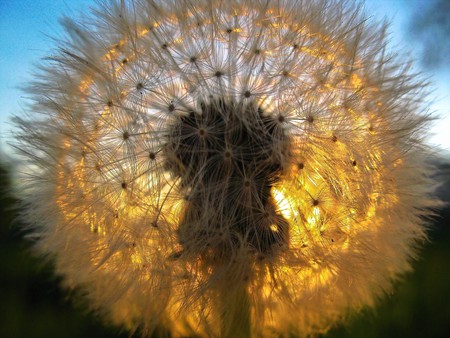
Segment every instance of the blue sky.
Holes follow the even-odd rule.
[[[5,150],[10,136],[11,125],[8,121],[12,114],[21,114],[23,110],[23,95],[18,87],[26,83],[31,78],[30,74],[40,59],[49,54],[54,44],[49,36],[56,37],[62,32],[57,20],[63,15],[76,16],[79,11],[85,11],[95,4],[95,0],[0,0],[0,146],[0,150]],[[411,56],[418,58],[420,43],[410,37],[408,30],[413,15],[423,9],[429,0],[366,0],[366,15],[377,20],[388,19],[391,23],[391,39],[393,45],[400,45],[404,51],[410,51]],[[436,123],[432,130],[435,134],[429,142],[433,145],[439,145],[450,154],[450,80],[450,66],[445,67],[426,74],[432,78],[434,83],[433,103],[431,107],[442,119]],[[421,70],[419,63],[417,69]]]

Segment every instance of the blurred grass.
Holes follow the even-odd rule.
[[[10,193],[11,181],[7,166],[0,163],[0,300],[0,338],[41,338],[120,337],[129,337],[127,333],[122,333],[116,328],[104,327],[100,321],[85,310],[71,303],[66,291],[60,288],[60,279],[52,274],[52,267],[31,255],[29,243],[24,239],[25,233],[20,224],[15,218],[16,216],[14,208],[16,201]]]
[[[11,182],[6,164],[0,164],[0,326],[0,338],[51,338],[108,337],[112,338],[131,337],[128,333],[122,331],[118,328],[106,326],[100,320],[83,308],[72,303],[67,292],[59,288],[60,280],[52,274],[51,267],[31,255],[29,245],[24,238],[24,233],[20,224],[15,219],[15,212],[13,206],[17,203],[10,193]],[[398,283],[392,295],[384,299],[375,310],[367,310],[353,317],[347,325],[335,328],[320,338],[340,338],[349,337],[356,338],[401,337],[416,338],[450,338],[450,251],[450,207],[440,211],[440,216],[436,221],[430,234],[431,241],[423,249],[420,260],[414,263],[414,272],[407,274],[402,282]],[[441,165],[447,183],[439,190],[442,198],[449,200],[450,194],[450,165]]]

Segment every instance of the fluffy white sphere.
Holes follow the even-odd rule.
[[[386,26],[368,23],[353,2],[312,0],[132,0],[105,2],[84,19],[63,21],[68,35],[28,88],[34,101],[29,116],[17,119],[21,149],[29,169],[24,188],[24,202],[29,206],[23,217],[31,222],[39,251],[55,257],[56,271],[64,276],[68,287],[81,287],[93,308],[102,310],[115,322],[150,333],[160,325],[176,335],[267,337],[294,334],[303,336],[325,331],[350,310],[373,304],[407,268],[418,242],[425,238],[423,218],[433,204],[424,141],[428,119],[423,112],[423,87],[406,64],[399,64],[385,49]]]

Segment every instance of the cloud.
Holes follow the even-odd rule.
[[[450,67],[450,59],[448,56],[450,53],[450,2],[447,0],[431,0],[428,2],[421,2],[416,6],[416,10],[413,14],[409,24],[409,28],[412,39],[421,44],[421,61],[424,67],[431,70],[435,70]]]

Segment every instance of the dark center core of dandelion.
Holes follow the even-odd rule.
[[[190,111],[187,115],[179,116],[169,129],[165,148],[166,166],[179,180],[181,189],[185,190],[189,197],[178,228],[179,240],[185,251],[211,250],[222,257],[243,244],[252,248],[258,253],[264,255],[273,252],[275,248],[286,244],[288,235],[288,226],[286,220],[279,214],[271,192],[273,185],[279,180],[283,170],[282,160],[287,150],[287,138],[276,118],[264,115],[262,110],[255,105],[214,100],[209,103],[200,105],[201,112]]]

